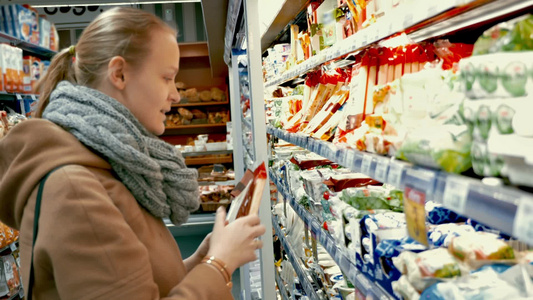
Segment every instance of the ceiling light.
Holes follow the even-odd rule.
[[[150,0],[142,1],[144,0],[130,1],[120,1],[112,2],[114,1],[109,2],[101,3],[101,1],[81,0],[79,4],[77,1],[71,1],[68,3],[62,3],[62,1],[50,1],[55,4],[31,4],[31,6],[36,8],[43,7],[62,7],[85,6],[90,6],[94,5],[103,6],[112,6],[129,5],[152,4],[182,3],[200,3],[202,0],[162,0],[156,1]]]

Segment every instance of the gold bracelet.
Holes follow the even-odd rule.
[[[203,258],[201,262],[204,263],[211,265],[220,271],[226,282],[226,284],[230,289],[232,286],[231,276],[227,270],[227,265],[221,261],[222,260],[216,258],[213,256],[207,256]]]

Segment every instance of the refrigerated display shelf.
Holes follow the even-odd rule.
[[[445,207],[461,215],[469,217],[479,222],[513,236],[526,243],[533,244],[533,232],[527,228],[533,228],[533,218],[527,217],[528,212],[533,211],[533,194],[508,186],[497,186],[484,184],[481,180],[464,176],[418,166],[391,158],[369,153],[362,152],[354,149],[335,145],[329,142],[314,139],[304,135],[291,133],[269,126],[266,132],[288,142],[306,149],[350,169],[355,172],[360,172],[381,182],[388,183],[399,188],[411,187],[425,194],[426,198],[441,203]]]
[[[247,117],[242,116],[242,122],[248,129],[252,130],[253,127],[252,126],[251,121],[246,118]]]
[[[300,218],[302,219],[306,226],[311,232],[313,236],[324,248],[334,260],[348,280],[361,292],[368,297],[374,297],[371,299],[396,299],[384,290],[369,279],[358,269],[355,263],[350,258],[348,251],[345,247],[339,245],[329,233],[323,229],[319,221],[301,205],[297,203],[296,199],[288,192],[277,177],[273,173],[275,172],[269,172],[271,180],[276,184],[278,190]]]
[[[317,294],[309,277],[305,272],[302,267],[302,263],[298,261],[300,259],[295,256],[292,245],[288,242],[279,225],[277,216],[272,215],[272,224],[274,228],[276,236],[278,237],[286,253],[290,263],[291,263],[307,296],[313,300],[318,300],[320,299]]]
[[[287,292],[287,291],[278,271],[276,269],[275,271],[275,277],[276,283],[278,287],[279,292],[283,300],[289,300],[291,299]]]
[[[236,185],[236,181],[234,180],[231,180],[227,181],[200,181],[197,183],[201,186],[214,185],[226,186],[231,185]]]
[[[417,42],[465,28],[477,23],[495,19],[513,12],[520,11],[533,7],[533,0],[464,0],[436,1],[418,0],[411,5],[401,6],[393,10],[390,14],[380,18],[377,22],[347,38],[303,62],[293,67],[277,77],[265,83],[266,88],[284,83],[313,69],[329,61],[363,49],[385,38],[405,31],[410,38]]]
[[[205,156],[208,155],[219,155],[232,154],[233,152],[233,150],[219,150],[215,151],[208,151],[190,152],[181,152],[182,156],[185,157]]]

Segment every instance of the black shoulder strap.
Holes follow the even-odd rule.
[[[37,237],[38,231],[38,223],[40,215],[42,195],[44,189],[44,185],[48,177],[55,171],[63,166],[60,166],[53,169],[44,176],[40,183],[36,200],[35,213],[34,213],[33,236],[31,256],[30,274],[28,287],[27,294],[25,299],[30,300],[32,299],[32,292],[34,281],[34,272],[33,259],[35,242]]]

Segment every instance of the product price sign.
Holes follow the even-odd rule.
[[[368,155],[363,155],[363,157],[361,165],[361,173],[366,174],[364,175],[370,176],[371,172],[371,170],[372,156]]]
[[[334,258],[335,262],[339,265],[341,264],[341,259],[342,261],[343,254],[341,249],[338,249],[338,251],[336,251]]]
[[[425,191],[420,190],[407,186],[405,189],[405,198],[404,209],[405,213],[408,232],[411,237],[424,245],[428,246],[427,233],[426,223],[425,202]]]
[[[466,205],[469,188],[469,183],[457,177],[449,176],[446,179],[446,184],[443,197],[443,205],[447,208],[452,210],[459,214],[464,214]]]
[[[374,174],[375,179],[383,183],[387,181],[387,172],[389,168],[389,160],[387,159],[378,159],[377,161],[377,165],[375,171],[375,176]]]
[[[533,243],[533,198],[527,197],[523,197],[518,201],[518,206],[513,225],[513,235],[520,240],[527,243],[527,244],[532,245]]]

